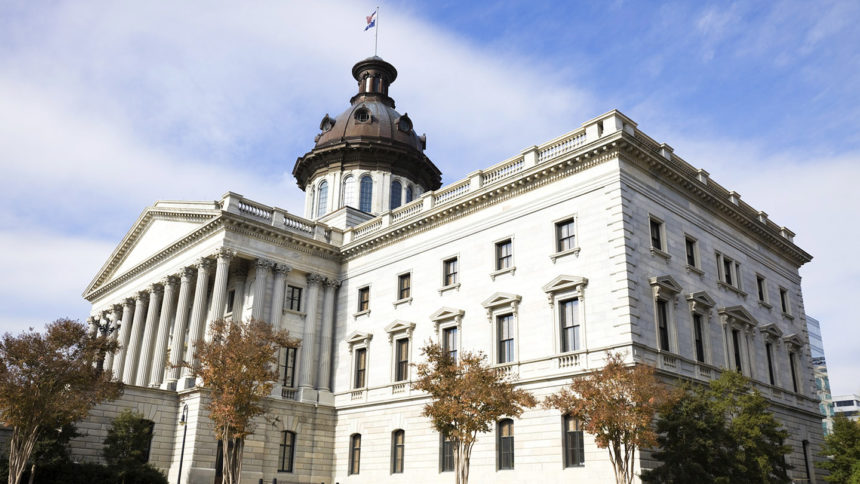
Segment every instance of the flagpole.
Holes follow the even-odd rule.
[[[376,13],[376,20],[375,35],[374,56],[377,56],[378,41],[379,19],[379,6],[377,6]]]

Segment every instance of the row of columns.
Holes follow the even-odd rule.
[[[182,364],[194,365],[195,342],[206,337],[209,322],[224,317],[227,301],[228,283],[232,281],[236,296],[232,319],[241,320],[244,303],[243,297],[247,274],[239,267],[230,272],[230,264],[237,252],[222,248],[215,255],[215,260],[204,258],[155,284],[90,319],[90,334],[95,337],[101,327],[103,336],[119,342],[120,350],[106,356],[102,364],[113,371],[115,378],[127,384],[173,389],[193,387],[196,383],[191,368]],[[299,366],[299,387],[331,390],[331,364],[334,323],[334,292],[341,282],[315,274],[308,274],[307,281],[305,315]],[[264,259],[256,259],[252,315],[256,319],[270,319],[274,325],[280,325],[285,299],[286,276],[292,268]],[[264,303],[268,279],[273,275],[273,297],[268,308]],[[214,280],[211,300],[206,299],[214,265]],[[320,288],[324,286],[321,318],[319,312]],[[166,381],[164,377],[169,343],[169,364]],[[315,325],[320,318],[321,328]],[[171,326],[173,338],[170,342]]]

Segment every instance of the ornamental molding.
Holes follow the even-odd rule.
[[[704,291],[699,291],[697,292],[688,294],[686,298],[689,304],[691,312],[708,314],[715,305],[715,301]]]
[[[781,339],[787,346],[792,346],[796,349],[800,349],[804,346],[804,342],[802,338],[796,333],[791,334],[786,336]]]
[[[756,327],[759,323],[748,311],[741,306],[735,306],[731,307],[726,307],[718,309],[718,312],[724,324],[733,325],[739,325],[749,329]]]
[[[778,342],[779,342],[783,335],[783,333],[775,323],[769,323],[764,325],[759,328],[760,333],[766,337]]]
[[[400,320],[396,320],[384,328],[388,335],[389,342],[393,341],[394,336],[401,333],[406,333],[407,337],[411,338],[413,332],[416,326],[415,322],[409,322]]]
[[[372,333],[357,331],[355,331],[346,337],[346,342],[351,348],[358,344],[363,344],[367,345],[373,337]]]

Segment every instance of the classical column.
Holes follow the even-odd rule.
[[[324,287],[322,314],[321,333],[319,345],[318,369],[317,376],[318,381],[317,386],[320,390],[331,391],[331,360],[332,338],[334,322],[334,296],[336,289],[340,284],[340,281],[333,279],[326,279]]]
[[[149,377],[149,387],[159,387],[163,380],[165,363],[167,356],[167,345],[170,332],[170,328],[176,293],[176,286],[178,281],[175,276],[167,276],[161,283],[164,288],[164,296],[162,302],[154,351],[152,356],[150,376]]]
[[[127,384],[134,384],[135,380],[139,353],[144,327],[145,305],[147,301],[147,294],[144,290],[135,295],[135,305],[134,316],[131,328],[130,327],[131,336],[127,347],[123,375],[123,382]]]
[[[291,268],[283,264],[274,264],[274,276],[273,293],[271,311],[271,324],[275,330],[280,329],[283,311],[285,288],[285,279]]]
[[[196,264],[198,270],[196,287],[191,316],[189,336],[184,361],[193,366],[196,362],[194,357],[195,349],[195,344],[202,339],[204,335],[205,325],[207,292],[209,276],[212,264],[211,260],[203,258],[199,260]],[[184,388],[190,388],[194,386],[194,379],[190,368],[184,367],[181,375],[186,379]]]
[[[135,380],[135,385],[140,386],[146,386],[148,382],[149,373],[151,366],[155,336],[157,330],[159,313],[162,297],[162,289],[160,285],[153,284],[150,288],[150,294],[146,320],[143,338],[141,344],[140,357]]]
[[[230,262],[237,252],[224,248],[220,248],[217,253],[217,258],[213,291],[210,311],[211,315],[209,324],[207,324],[207,330],[212,321],[223,318],[224,314],[226,298],[228,278],[228,271]]]
[[[91,316],[87,318],[88,328],[87,334],[91,338],[95,338],[98,334],[98,327],[97,316]]]
[[[257,259],[256,264],[256,272],[254,286],[254,295],[252,311],[252,319],[264,319],[265,315],[264,301],[267,279],[273,265],[273,262],[263,259]]]
[[[173,337],[170,350],[170,367],[168,373],[168,379],[166,387],[173,390],[176,390],[176,383],[180,374],[180,366],[183,361],[186,329],[188,320],[189,309],[191,297],[191,282],[194,276],[193,268],[187,267],[180,272],[180,286],[175,320],[172,333]]]
[[[247,273],[247,268],[245,264],[241,262],[233,266],[239,266],[232,269],[229,278],[233,281],[233,285],[235,293],[233,304],[232,321],[241,321],[244,309],[244,292]]]
[[[110,315],[108,319],[109,323],[107,337],[109,342],[116,342],[118,337],[118,329],[120,321],[122,306],[117,304],[112,306]],[[105,358],[104,368],[107,370],[112,370],[114,360],[117,356],[118,351],[108,352]]]
[[[301,345],[301,363],[299,367],[299,387],[304,388],[312,388],[314,383],[313,375],[315,366],[314,364],[315,360],[314,355],[316,347],[316,324],[318,301],[318,296],[320,285],[324,278],[318,274],[308,274],[307,279],[307,296],[306,313],[302,340]]]
[[[122,318],[118,328],[119,335],[118,336],[120,345],[113,363],[113,370],[114,376],[117,381],[122,381],[124,370],[124,363],[126,358],[128,345],[130,339],[132,319],[132,309],[133,299],[127,297],[122,304]]]

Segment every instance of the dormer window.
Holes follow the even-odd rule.
[[[370,121],[371,117],[370,111],[366,107],[362,107],[355,111],[354,118],[358,123],[366,123]]]
[[[400,131],[408,133],[412,131],[413,125],[411,120],[406,113],[405,115],[400,116],[396,122],[397,126]]]
[[[323,133],[331,130],[335,124],[335,120],[331,118],[327,113],[320,123],[320,129]]]

